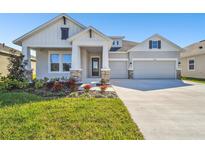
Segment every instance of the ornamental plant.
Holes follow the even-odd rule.
[[[100,86],[101,93],[104,93],[105,91],[108,87],[108,85],[104,84]]]
[[[70,78],[67,83],[68,87],[69,87],[71,92],[76,92],[78,88],[77,80],[74,78]]]
[[[89,91],[92,87],[92,85],[90,84],[85,84],[83,87],[85,92],[89,92]]]
[[[59,91],[63,89],[63,84],[61,82],[57,81],[55,81],[53,85],[53,90],[55,91]]]

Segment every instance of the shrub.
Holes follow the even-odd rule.
[[[67,83],[68,87],[70,88],[71,92],[76,92],[78,90],[78,86],[77,81],[75,78],[70,78]]]
[[[35,80],[35,81],[34,85],[36,89],[39,89],[43,87],[44,85],[44,81],[42,80]]]
[[[10,53],[8,60],[9,58],[8,72],[9,70],[8,78],[14,80],[22,81],[26,79],[25,73],[26,71],[25,66],[26,66],[28,62],[27,61],[23,61],[24,56],[22,55],[24,54],[18,54],[17,51],[13,50],[11,50]]]
[[[100,83],[103,85],[106,84],[106,80],[105,79],[101,79]]]
[[[1,79],[0,84],[0,90],[5,90],[20,89],[27,88],[29,86],[29,82],[27,80],[19,81],[15,79],[3,78],[5,79]]]
[[[61,82],[57,81],[55,81],[53,85],[53,90],[55,91],[59,91],[63,89],[63,84]]]
[[[50,82],[46,82],[46,87],[48,90],[52,89],[55,82],[53,81],[48,81]]]
[[[92,87],[92,85],[90,84],[85,84],[83,87],[85,91],[85,92],[89,92],[89,91]]]
[[[108,85],[104,85],[106,84],[100,86],[100,88],[102,93],[105,92],[105,91],[108,87]]]

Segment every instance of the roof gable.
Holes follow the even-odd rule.
[[[13,43],[18,45],[22,45],[22,41],[38,32],[43,29],[47,27],[53,23],[54,23],[60,19],[64,17],[68,20],[74,23],[83,29],[84,29],[87,27],[83,25],[78,22],[66,14],[60,14],[60,15],[52,19],[36,28],[20,37],[13,41]]]
[[[90,30],[93,31],[102,38],[108,41],[112,41],[112,39],[104,34],[98,30],[91,26],[89,26],[89,27],[82,31],[73,36],[68,39],[70,41],[72,41],[81,37],[83,36],[81,35],[83,35],[90,31]]]
[[[177,45],[164,37],[158,34],[155,34],[151,36],[135,46],[136,47],[131,48],[129,51],[143,51],[152,50],[152,51],[154,50],[159,51],[157,50],[166,51],[180,51],[183,49]],[[149,45],[148,47],[149,40],[161,40],[162,42],[162,48],[160,49],[149,49]]]

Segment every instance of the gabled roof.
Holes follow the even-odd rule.
[[[83,34],[89,31],[90,30],[94,31],[95,32],[99,35],[105,39],[109,41],[112,41],[112,39],[98,30],[91,26],[88,27],[82,31],[72,36],[67,40],[72,41],[75,39],[79,37]]]
[[[23,40],[28,37],[32,35],[42,29],[56,21],[61,18],[64,17],[76,24],[78,25],[83,29],[84,29],[87,27],[83,25],[72,18],[66,14],[61,14],[56,17],[41,25],[29,32],[20,37],[13,41],[14,44],[21,45],[22,41]]]
[[[130,49],[136,46],[138,43],[136,42],[126,40],[122,40],[122,47],[113,47],[109,50],[112,52],[119,52],[124,51],[125,52]]]
[[[14,51],[17,53],[15,54],[19,54],[22,52],[18,50],[10,47],[4,44],[5,43],[0,43],[0,53],[9,54],[11,54],[10,51]]]
[[[181,53],[181,56],[182,58],[187,57],[199,55],[201,55],[205,54],[205,41],[203,40],[198,42],[197,42],[190,45],[184,48],[184,52]]]
[[[142,44],[147,41],[153,38],[154,37],[158,37],[162,40],[166,41],[167,43],[171,44],[176,48],[180,50],[182,50],[182,48],[176,44],[172,42],[164,37],[158,34],[155,34],[151,36],[140,43],[138,45]],[[128,51],[132,51],[132,49],[136,48],[134,47],[132,48]]]

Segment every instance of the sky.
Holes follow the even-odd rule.
[[[67,14],[82,24],[86,26],[92,26],[107,35],[121,36],[125,36],[125,40],[140,42],[144,40],[150,36],[157,33],[167,38],[183,48],[188,45],[201,40],[205,40],[205,14],[164,14],[166,13],[158,14],[138,14],[140,13],[132,14],[104,14],[92,13],[90,14],[81,13],[77,14]],[[37,13],[29,14],[28,13],[22,14],[6,14],[0,13],[0,42],[12,47],[19,49],[21,49],[21,47],[14,45],[12,41],[42,24],[60,14],[49,14],[43,13],[35,14]]]

